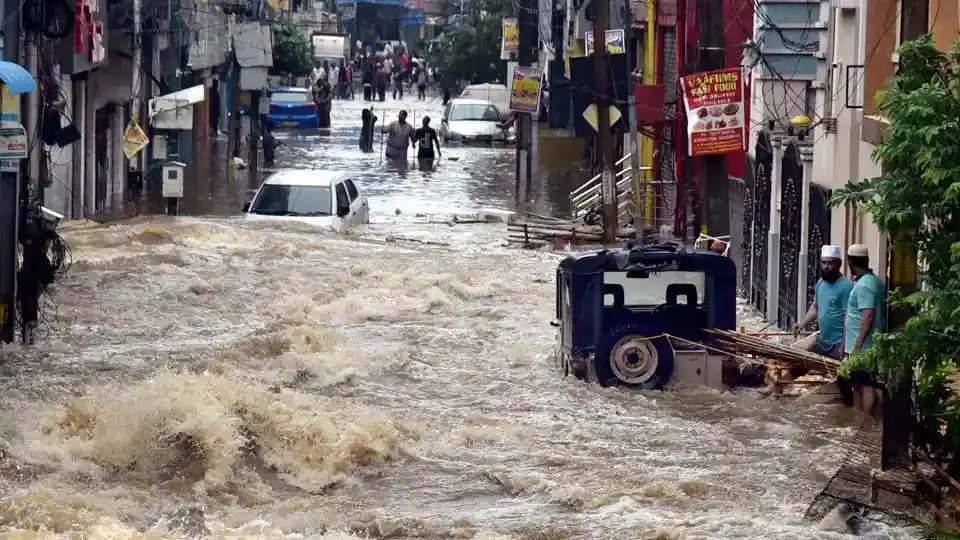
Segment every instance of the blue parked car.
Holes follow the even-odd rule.
[[[319,122],[316,105],[313,101],[312,93],[308,89],[296,87],[283,87],[272,89],[269,94],[270,104],[270,109],[266,119],[270,128],[315,129],[319,128]]]

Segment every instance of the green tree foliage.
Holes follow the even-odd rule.
[[[854,183],[837,193],[833,203],[852,202],[867,210],[880,230],[901,242],[909,242],[918,249],[923,275],[923,290],[908,296],[895,295],[894,302],[907,307],[915,314],[901,330],[877,338],[874,348],[855,356],[845,367],[848,371],[864,367],[885,379],[892,388],[914,369],[916,399],[921,421],[919,440],[939,448],[960,448],[960,403],[951,387],[955,382],[960,364],[960,42],[947,54],[938,52],[930,35],[905,43],[899,49],[900,67],[888,90],[877,94],[882,113],[890,122],[888,135],[876,148],[874,156],[882,166],[883,176]]]
[[[287,23],[283,23],[273,27],[273,72],[277,74],[289,75],[300,77],[309,75],[313,68],[313,57],[311,45],[306,36],[297,26]]]
[[[500,58],[502,26],[502,18],[513,16],[513,4],[506,0],[463,0],[463,16],[457,19],[456,23],[448,26],[442,33],[437,53],[437,63],[442,73],[476,84],[500,81],[502,84],[506,74],[506,65]],[[459,1],[455,4],[447,4],[445,11],[450,15],[460,14]]]

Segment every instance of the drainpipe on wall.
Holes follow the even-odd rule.
[[[767,293],[766,318],[767,322],[776,322],[778,319],[780,263],[780,214],[782,154],[781,135],[772,131],[773,121],[770,121],[770,137],[772,149],[772,162],[770,186],[770,212],[768,236]]]

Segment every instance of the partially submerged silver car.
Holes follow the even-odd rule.
[[[469,99],[458,98],[453,100],[447,105],[440,125],[439,136],[444,142],[451,141],[466,143],[505,143],[513,140],[511,130],[503,128],[499,126],[505,119],[496,105],[487,100]]]

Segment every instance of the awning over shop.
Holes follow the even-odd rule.
[[[0,79],[6,86],[11,95],[16,95],[35,92],[37,88],[36,82],[31,73],[21,66],[15,63],[7,61],[0,61]]]
[[[189,130],[193,129],[193,110],[192,105],[205,101],[205,86],[197,85],[192,87],[151,99],[148,104],[150,124],[157,128],[162,129]]]

